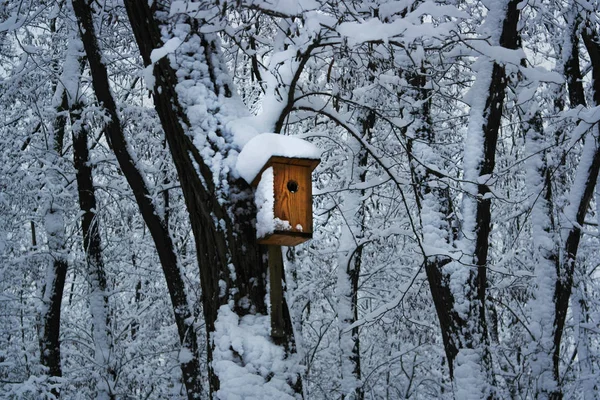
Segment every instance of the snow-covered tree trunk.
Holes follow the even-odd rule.
[[[41,323],[39,335],[40,341],[40,361],[42,365],[48,368],[48,375],[55,377],[62,377],[60,342],[60,323],[62,299],[68,265],[66,258],[64,244],[65,237],[64,226],[64,217],[61,211],[57,210],[53,204],[45,213],[45,226],[48,237],[48,245],[52,258],[47,268],[42,299],[41,313]],[[59,391],[55,389],[53,393],[58,396]]]
[[[76,90],[69,93],[72,103],[70,109],[71,125],[73,145],[73,158],[76,176],[79,199],[79,205],[82,213],[81,218],[84,251],[86,256],[87,272],[90,285],[89,301],[92,318],[92,332],[95,349],[95,360],[100,370],[96,384],[97,400],[114,399],[114,387],[116,378],[114,367],[111,363],[113,359],[113,353],[112,332],[110,326],[110,319],[109,300],[106,274],[102,252],[102,245],[97,214],[97,204],[90,161],[87,137],[88,130],[80,115],[83,105],[78,97],[78,75],[69,78],[74,81],[73,86]],[[77,72],[80,61],[76,54],[82,50],[79,38],[74,38],[72,46],[76,49],[76,53],[72,59],[72,72]]]
[[[412,123],[407,128],[406,135],[411,139],[408,143],[409,155],[411,162],[411,176],[415,190],[415,195],[422,235],[421,239],[424,261],[424,266],[441,330],[445,353],[447,358],[450,378],[454,380],[454,364],[459,347],[459,328],[467,323],[454,309],[454,298],[449,284],[450,278],[445,270],[445,266],[452,261],[451,255],[456,237],[455,227],[453,227],[454,213],[449,187],[440,171],[444,171],[442,159],[433,147],[440,139],[435,133],[431,125],[431,91],[427,89],[427,71],[423,66],[419,70],[409,73],[409,81],[411,85],[410,102],[419,106],[408,109]]]
[[[554,308],[553,304],[554,292],[554,285],[556,281],[559,260],[557,242],[557,234],[554,216],[554,201],[552,191],[552,172],[548,164],[548,139],[544,135],[542,119],[534,104],[527,117],[528,129],[526,133],[528,161],[528,186],[530,193],[533,247],[534,277],[534,284],[532,289],[531,316],[529,331],[533,336],[530,344],[531,348],[527,352],[531,355],[528,359],[531,376],[535,381],[535,391],[540,398],[545,397],[557,388],[558,383],[555,379],[552,363]]]
[[[366,207],[364,198],[366,190],[348,190],[339,208],[345,222],[340,239],[337,282],[337,290],[338,302],[337,307],[341,361],[340,369],[342,397],[360,400],[364,399],[364,393],[361,380],[360,346],[359,327],[351,327],[358,319],[358,291],[362,262],[365,233]],[[364,183],[366,181],[368,154],[353,137],[348,137],[348,145],[352,158],[348,182]],[[371,113],[370,117],[362,112],[358,122],[362,125],[362,135],[367,141],[372,128],[375,116]]]
[[[114,398],[114,389],[115,379],[114,368],[110,365],[112,353],[112,333],[110,328],[109,303],[106,274],[102,255],[99,222],[96,215],[97,206],[94,189],[89,154],[86,129],[81,125],[73,130],[73,154],[76,173],[80,208],[83,214],[82,218],[83,244],[86,257],[88,276],[90,287],[89,300],[92,319],[92,331],[95,350],[95,360],[100,369],[96,385],[97,399],[105,400]]]
[[[528,183],[532,225],[534,276],[529,314],[529,332],[532,336],[529,344],[527,363],[535,389],[536,396],[540,398],[560,398],[560,381],[559,372],[555,364],[556,306],[556,285],[559,279],[560,265],[559,243],[560,233],[556,217],[554,187],[560,190],[567,184],[563,171],[565,159],[565,154],[548,150],[554,142],[564,140],[564,128],[559,128],[554,138],[550,138],[544,127],[538,98],[534,98],[526,104],[528,108],[525,117]],[[580,19],[576,7],[567,13],[565,17],[567,21],[564,41],[559,48],[562,58],[557,70],[564,75],[571,107],[577,107],[585,104],[584,94],[579,63],[579,45],[578,34]],[[552,91],[554,112],[561,112],[565,104],[563,98],[565,91],[561,88],[557,88]]]
[[[495,379],[489,344],[486,316],[486,299],[488,256],[490,246],[492,189],[496,151],[506,87],[506,74],[504,66],[483,55],[478,61],[476,80],[469,94],[470,112],[463,160],[465,185],[462,209],[463,219],[462,230],[464,234],[457,247],[466,255],[458,262],[453,262],[448,265],[450,285],[454,299],[454,310],[466,324],[457,328],[459,347],[454,366],[454,379],[456,395],[465,399],[495,397]],[[490,2],[486,23],[483,28],[489,36],[490,44],[514,50],[521,47],[517,27],[520,11],[519,6],[520,0]]]
[[[303,394],[298,366],[294,358],[295,346],[291,321],[285,301],[283,307],[284,337],[271,339],[264,325],[268,320],[265,299],[266,288],[264,252],[256,242],[256,232],[252,223],[255,208],[250,187],[240,179],[232,178],[222,160],[228,159],[231,139],[224,127],[228,111],[239,117],[239,112],[219,51],[219,42],[215,36],[199,34],[199,22],[184,16],[178,17],[180,23],[174,27],[163,25],[144,0],[127,0],[125,4],[143,61],[153,72],[151,86],[156,110],[160,118],[178,174],[195,239],[202,289],[203,309],[208,337],[209,382],[211,395],[220,398],[236,395],[249,396],[252,391],[261,390],[263,398],[297,397]],[[256,371],[249,365],[256,361],[245,347],[252,343],[261,347],[263,353],[271,355],[264,359],[264,369]],[[171,56],[153,59],[152,50],[163,47]],[[161,27],[174,37],[164,40],[161,34]],[[247,383],[240,386],[239,379]]]
[[[83,67],[80,57],[81,43],[78,38],[74,37],[69,40],[65,61],[62,66],[63,71],[57,87],[55,99],[60,98],[60,104],[57,108],[57,118],[55,124],[55,145],[62,147],[69,116],[71,120],[71,129],[73,141],[73,159],[75,168],[80,207],[83,213],[82,217],[83,245],[87,260],[87,269],[90,282],[90,293],[89,298],[90,310],[93,320],[93,339],[95,347],[96,361],[101,370],[96,385],[98,399],[111,399],[112,388],[115,377],[112,368],[108,366],[111,349],[108,310],[108,298],[104,266],[102,258],[99,228],[95,216],[96,204],[87,144],[87,132],[79,119],[82,105],[77,98],[81,95],[79,85],[79,76]]]
[[[581,378],[581,384],[584,400],[596,400],[600,399],[600,383],[597,378],[598,374],[597,369],[594,365],[592,360],[594,353],[590,344],[594,342],[593,336],[594,332],[592,319],[590,318],[587,288],[587,274],[582,270],[577,280],[571,302],[571,306],[574,319],[577,351],[578,367]]]
[[[42,365],[48,368],[48,375],[55,377],[62,377],[60,342],[61,311],[62,301],[68,266],[66,244],[65,210],[66,204],[63,192],[65,188],[59,169],[63,165],[62,158],[63,146],[67,120],[68,105],[66,92],[63,85],[59,83],[56,87],[53,100],[55,114],[49,143],[52,148],[48,149],[46,160],[47,166],[47,179],[45,183],[50,195],[46,202],[44,213],[44,223],[46,231],[50,258],[43,287],[42,300],[40,315],[41,324],[39,333],[40,351],[40,361]],[[55,388],[51,391],[55,396],[59,396],[60,390]]]
[[[554,349],[553,359],[555,379],[560,379],[561,342],[573,287],[575,270],[577,263],[577,254],[581,237],[581,231],[597,182],[600,169],[600,128],[597,124],[587,128],[591,131],[585,139],[585,145],[575,175],[574,181],[568,195],[568,204],[564,211],[564,222],[562,228],[567,230],[558,278],[555,287],[555,294]],[[600,38],[594,24],[589,22],[582,30],[582,38],[591,61],[592,77],[592,99],[595,106],[600,105]],[[551,394],[551,399],[563,399],[563,391],[559,388]],[[567,81],[571,86],[574,82],[572,77],[568,77]],[[575,98],[575,102],[584,100]],[[580,126],[588,122],[581,121]]]
[[[98,43],[93,19],[92,8],[82,0],[73,0],[73,8],[76,16],[83,45],[91,70],[93,87],[98,101],[102,103],[110,118],[105,128],[109,143],[115,153],[118,162],[133,192],[145,222],[153,238],[161,263],[168,287],[181,345],[180,357],[179,361],[182,373],[182,379],[189,399],[195,399],[200,397],[202,390],[197,339],[193,323],[193,315],[187,296],[181,268],[172,239],[157,207],[153,202],[146,182],[135,161],[125,137],[123,127],[110,86],[107,72]]]

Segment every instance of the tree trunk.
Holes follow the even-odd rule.
[[[110,329],[109,304],[108,300],[106,274],[102,255],[99,222],[96,215],[97,206],[90,162],[87,138],[87,131],[82,121],[77,121],[77,105],[71,113],[72,122],[74,127],[72,134],[73,140],[73,154],[79,198],[79,203],[82,214],[81,218],[83,237],[83,244],[86,257],[87,269],[90,280],[90,310],[93,321],[93,335],[96,363],[101,366],[102,370],[96,383],[96,388],[98,392],[97,399],[114,399],[114,386],[116,379],[114,367],[110,363],[112,348],[112,333]]]
[[[189,399],[200,398],[202,391],[197,339],[193,324],[193,315],[190,308],[179,262],[175,251],[175,247],[166,227],[151,199],[150,192],[142,175],[129,152],[121,121],[119,117],[116,104],[111,92],[106,67],[103,63],[102,56],[95,31],[91,7],[83,0],[73,0],[73,6],[78,23],[83,44],[91,70],[93,87],[98,101],[103,104],[110,118],[105,128],[108,140],[116,156],[118,162],[133,192],[145,222],[153,238],[162,266],[170,296],[181,345],[190,356],[180,360],[183,382]]]
[[[581,236],[581,229],[596,186],[600,169],[600,127],[592,126],[592,133],[587,138],[569,197],[569,203],[565,211],[566,220],[572,224],[569,228],[565,244],[563,260],[555,288],[555,315],[554,350],[553,359],[555,379],[560,381],[560,347],[573,286],[574,274],[577,258],[577,253]],[[595,30],[590,26],[582,31],[583,40],[591,61],[592,75],[593,100],[596,105],[600,105],[600,38]],[[571,103],[584,101],[578,90],[571,90],[572,86],[580,87],[574,78],[578,73],[577,67],[579,59],[571,61],[573,65],[572,69],[573,75],[569,74],[567,80],[569,88]],[[555,400],[562,399],[563,394],[560,388],[550,397]],[[576,58],[578,53],[574,52],[571,56]],[[578,41],[574,40],[574,47]]]
[[[507,83],[505,67],[491,60],[483,60],[472,91],[476,95],[485,95],[485,102],[481,103],[481,98],[474,99],[470,112],[470,121],[465,145],[464,170],[465,187],[467,191],[463,199],[463,210],[464,218],[463,229],[466,233],[460,246],[466,254],[472,255],[472,259],[465,260],[467,265],[452,263],[449,272],[452,281],[455,275],[458,280],[449,284],[456,288],[464,286],[462,293],[454,291],[454,309],[462,320],[456,321],[460,346],[455,362],[454,371],[456,388],[459,396],[473,396],[481,391],[480,396],[491,398],[495,397],[495,379],[489,346],[488,331],[486,317],[486,296],[489,243],[491,230],[491,191],[488,185],[494,172],[497,143]],[[510,0],[502,4],[494,3],[487,16],[492,21],[498,21],[501,29],[497,44],[505,48],[515,50],[521,46],[517,28],[520,13],[519,6],[520,0]],[[465,373],[478,367],[477,379]],[[460,380],[457,373],[459,368],[465,370],[460,373]],[[469,268],[472,264],[477,268]]]
[[[265,252],[256,242],[256,233],[252,221],[255,214],[251,188],[244,181],[228,179],[228,198],[220,198],[213,173],[192,141],[189,132],[193,127],[186,112],[186,99],[179,98],[176,87],[180,80],[197,86],[214,96],[231,97],[230,87],[222,81],[222,71],[218,71],[219,58],[216,42],[197,32],[198,27],[195,21],[187,21],[191,29],[185,41],[193,49],[188,53],[175,55],[176,59],[189,65],[193,63],[195,69],[186,71],[184,67],[177,74],[168,57],[164,57],[153,64],[154,79],[153,96],[156,109],[161,121],[178,174],[195,239],[202,289],[203,309],[207,331],[210,392],[213,396],[221,389],[230,390],[221,385],[220,378],[214,370],[212,338],[220,312],[226,314],[229,306],[238,318],[248,314],[266,315],[267,309],[265,302],[266,286],[266,266],[264,260]],[[153,49],[163,46],[159,23],[145,0],[126,0],[125,4],[137,43],[146,66],[152,65],[150,56]],[[283,304],[284,330],[283,338],[274,339],[276,343],[284,347],[284,354],[293,354],[295,347],[292,326],[287,305]],[[298,375],[287,383],[296,394],[302,394],[301,382]],[[204,133],[212,151],[219,151],[218,143]],[[244,363],[243,357],[238,354],[233,354],[240,364]],[[223,133],[216,129],[217,136]]]
[[[356,400],[364,400],[364,393],[361,378],[361,363],[359,327],[353,327],[348,333],[347,329],[358,320],[358,293],[363,253],[363,243],[359,242],[364,239],[364,227],[366,218],[366,206],[364,202],[365,190],[361,189],[358,193],[351,191],[344,195],[344,200],[340,209],[347,225],[342,231],[340,242],[341,253],[338,265],[338,302],[339,336],[341,356],[341,370],[343,398],[347,395]],[[353,137],[348,137],[348,145],[355,157],[352,162],[350,182],[364,183],[366,181],[368,154]],[[374,113],[369,113],[358,120],[361,125],[361,133],[365,140],[369,140],[370,132],[374,125],[375,119]],[[344,210],[351,211],[346,214]]]
[[[413,122],[407,129],[406,135],[418,140],[409,139],[408,143],[409,159],[411,163],[411,174],[422,232],[428,232],[423,234],[422,240],[425,247],[434,246],[444,243],[451,249],[457,238],[452,226],[453,207],[450,197],[449,189],[434,172],[432,166],[439,168],[437,159],[432,157],[433,152],[430,146],[438,141],[430,123],[430,90],[426,89],[427,79],[427,69],[422,66],[420,70],[407,73],[415,103],[422,104],[421,108],[409,110]],[[441,330],[444,349],[448,363],[450,379],[454,380],[454,363],[460,347],[460,328],[466,325],[467,321],[454,310],[454,297],[449,285],[449,277],[443,268],[452,261],[448,257],[435,254],[424,254],[424,267]],[[426,215],[427,219],[422,218]]]
[[[548,153],[547,149],[551,140],[545,136],[543,123],[541,114],[536,110],[532,115],[528,113],[525,126],[526,134],[526,147],[528,156],[527,165],[528,176],[527,185],[530,190],[530,197],[533,202],[531,209],[534,281],[531,305],[530,323],[532,327],[531,350],[535,354],[527,358],[529,368],[537,396],[544,398],[558,387],[558,382],[553,372],[552,361],[554,311],[553,307],[554,285],[556,281],[559,264],[558,234],[554,214],[554,200],[552,190],[552,171],[548,163]],[[534,99],[533,109],[537,110],[537,103]]]
[[[48,240],[48,247],[52,260],[47,270],[42,295],[41,328],[39,333],[40,353],[40,361],[42,365],[48,368],[49,375],[53,377],[62,377],[60,342],[60,329],[62,300],[68,266],[66,255],[66,246],[64,212],[62,208],[62,200],[58,197],[49,200],[45,212],[44,219]],[[48,152],[48,163],[53,164],[55,168],[59,168],[62,151],[67,119],[65,112],[68,108],[68,101],[66,93],[62,85],[57,85],[57,97],[61,99],[60,103],[54,106],[56,115],[53,125],[51,140],[52,147]],[[47,179],[54,184],[50,187],[61,186],[60,178],[52,168]],[[51,392],[58,397],[60,393],[60,389],[54,388]]]
[[[40,361],[42,365],[48,368],[48,374],[53,377],[62,377],[60,342],[60,327],[62,299],[68,265],[66,260],[61,256],[56,254],[53,250],[64,250],[64,248],[51,246],[50,251],[54,253],[54,259],[48,267],[44,285],[43,300],[43,305],[41,318],[42,322],[40,334]],[[45,219],[57,222],[60,217],[55,210],[50,210]],[[58,243],[57,237],[58,233],[47,229],[49,240]],[[53,389],[52,392],[55,396],[59,397],[59,389]]]

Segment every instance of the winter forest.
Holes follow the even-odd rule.
[[[600,37],[600,1],[587,0],[0,0],[0,398],[13,399],[475,399],[600,399]],[[284,143],[284,153],[316,148],[321,162],[312,173],[313,239],[292,247],[267,246],[257,243],[259,195],[240,156],[247,143],[254,143],[249,163],[274,143]],[[283,284],[282,302],[272,303],[272,281]],[[271,315],[281,315],[281,330],[274,334]]]

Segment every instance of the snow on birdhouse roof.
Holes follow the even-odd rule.
[[[246,143],[238,157],[236,167],[239,175],[250,184],[253,181],[271,157],[278,156],[291,158],[320,159],[321,154],[321,150],[311,143],[295,137],[282,135],[273,133],[264,133],[256,136]]]

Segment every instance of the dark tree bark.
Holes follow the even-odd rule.
[[[488,254],[490,245],[489,241],[492,226],[491,217],[491,198],[486,198],[486,194],[490,193],[489,187],[484,183],[478,185],[475,234],[475,252],[473,262],[478,267],[476,271],[471,272],[471,289],[476,291],[472,317],[477,318],[478,330],[482,337],[478,339],[469,333],[465,335],[463,345],[470,349],[484,343],[484,367],[491,376],[493,370],[490,352],[488,348],[489,342],[486,318],[486,306],[487,270]],[[484,121],[482,129],[484,135],[483,150],[483,159],[479,164],[479,176],[491,175],[494,171],[497,144],[507,83],[505,67],[494,62],[492,75],[484,110]],[[519,49],[521,45],[520,37],[517,28],[520,15],[519,4],[522,0],[512,0],[508,2],[500,39],[500,46],[514,50]],[[463,325],[460,330],[469,331],[468,325]]]
[[[585,95],[583,84],[583,78],[581,72],[579,57],[579,47],[580,43],[579,36],[579,28],[581,23],[580,18],[577,17],[568,33],[571,36],[569,41],[571,48],[567,50],[569,54],[564,66],[564,72],[566,80],[570,104],[572,108],[586,104]]]
[[[110,90],[110,86],[106,67],[103,63],[93,21],[91,7],[83,0],[73,0],[73,6],[78,23],[82,40],[91,71],[93,87],[98,101],[102,103],[110,118],[105,128],[108,139],[123,173],[131,187],[142,215],[154,241],[164,273],[170,296],[180,340],[181,346],[188,349],[193,356],[180,364],[183,381],[189,399],[200,398],[202,390],[197,340],[193,325],[189,321],[193,320],[180,267],[172,239],[164,222],[160,217],[152,201],[150,193],[141,173],[134,162],[129,151],[115,101]]]
[[[49,268],[52,268],[51,274],[51,278],[46,281],[43,296],[45,310],[42,315],[42,330],[40,333],[40,361],[42,365],[48,368],[48,375],[55,377],[62,377],[60,342],[60,332],[61,310],[62,300],[68,265],[65,259],[59,256],[55,258]],[[53,388],[52,392],[55,396],[59,397],[59,390]]]

